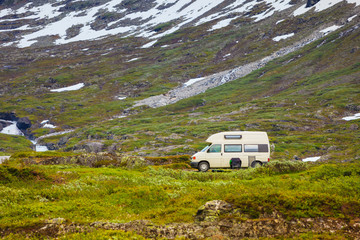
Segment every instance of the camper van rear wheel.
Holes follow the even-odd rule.
[[[204,172],[208,171],[209,167],[209,164],[206,162],[200,162],[198,166],[198,170],[202,172]]]
[[[254,168],[262,166],[262,163],[258,161],[254,161],[253,163],[252,161],[251,167]]]

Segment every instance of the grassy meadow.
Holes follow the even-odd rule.
[[[178,168],[176,164],[165,165],[141,166],[136,168],[116,167],[110,165],[96,168],[72,164],[66,165],[52,165],[26,164],[26,158],[37,158],[41,164],[41,155],[33,156],[19,154],[0,167],[0,202],[0,223],[1,235],[4,239],[21,238],[40,239],[48,237],[37,232],[48,220],[60,218],[66,224],[76,223],[80,226],[88,226],[94,222],[124,223],[137,220],[149,220],[155,224],[161,225],[173,223],[193,223],[198,208],[212,200],[225,200],[238,210],[237,216],[229,216],[237,221],[262,218],[263,214],[275,212],[287,219],[326,217],[350,221],[359,217],[360,211],[360,166],[358,160],[345,163],[330,163],[326,164],[306,163],[299,161],[272,161],[265,167],[232,171],[203,173],[192,170]],[[67,239],[144,239],[135,233],[90,229],[85,232],[65,233],[55,236]],[[341,232],[331,233],[313,233],[323,237],[329,234],[333,237],[342,236]]]

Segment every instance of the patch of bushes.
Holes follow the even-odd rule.
[[[188,155],[174,155],[176,156],[172,156],[154,157],[145,157],[145,160],[154,165],[164,165],[178,163],[182,163],[189,164],[190,162],[190,156]]]
[[[28,181],[38,179],[45,179],[47,178],[44,173],[40,172],[37,170],[30,168],[26,167],[24,168],[20,168],[12,167],[4,165],[0,165],[0,183],[5,184],[5,183],[9,183],[17,181]]]
[[[270,161],[269,163],[262,168],[258,168],[257,171],[260,173],[265,173],[270,175],[275,174],[279,174],[292,173],[299,172],[307,170],[308,166],[305,162],[299,161]]]

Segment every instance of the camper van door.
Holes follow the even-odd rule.
[[[207,151],[206,157],[209,163],[211,168],[218,168],[222,167],[222,159],[223,161],[222,154],[222,144],[214,144],[210,146],[210,147]]]

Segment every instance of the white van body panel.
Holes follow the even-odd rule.
[[[192,156],[191,166],[197,168],[198,164],[203,161],[207,162],[210,168],[231,168],[230,162],[236,159],[240,159],[241,163],[241,168],[250,167],[254,162],[258,162],[260,164],[268,163],[270,156],[270,148],[268,136],[266,132],[246,131],[230,131],[228,132],[221,132],[210,136],[206,141],[210,143],[211,146],[203,151],[199,152]]]

